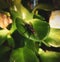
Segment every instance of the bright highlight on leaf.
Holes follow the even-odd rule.
[[[51,51],[46,50],[48,51],[43,51],[40,47],[39,49],[39,54],[42,61],[43,62],[59,62],[60,61],[60,57],[59,59],[60,56],[60,53],[59,52]]]

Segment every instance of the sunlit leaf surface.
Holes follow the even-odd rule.
[[[50,33],[48,37],[45,41],[48,45],[55,47],[60,47],[60,29],[51,28]]]
[[[39,54],[42,62],[60,62],[60,53],[58,52],[50,51],[46,50],[48,51],[44,51],[41,49],[39,49]]]

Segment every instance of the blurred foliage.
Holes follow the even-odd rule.
[[[8,24],[8,28],[3,29],[2,27],[0,30],[0,61],[5,62],[48,62],[46,61],[51,62],[60,62],[60,58],[59,60],[60,54],[60,49],[58,50],[56,51],[49,51],[49,48],[51,48],[51,50],[52,50],[53,47],[57,49],[58,47],[60,48],[60,36],[59,33],[60,35],[60,30],[56,29],[52,29],[47,21],[48,21],[50,14],[51,11],[59,8],[59,5],[56,5],[55,7],[56,1],[56,0],[51,1],[49,0],[43,0],[39,1],[41,0],[38,1],[38,5],[36,5],[32,10],[31,7],[31,0],[17,0],[19,1],[15,0],[0,0],[0,12],[9,12],[10,16],[11,20],[12,18],[12,23],[10,27],[9,26]],[[44,50],[45,47],[41,44],[44,44],[46,46],[46,50]],[[47,17],[46,15],[47,13]]]

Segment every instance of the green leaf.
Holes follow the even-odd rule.
[[[18,32],[22,35],[25,36],[25,33],[24,33],[25,32],[24,22],[23,22],[23,19],[20,19],[20,18],[16,18],[16,27],[17,27]],[[23,34],[24,34],[24,35]]]
[[[13,51],[10,58],[10,62],[15,62],[13,61],[18,62],[39,62],[35,54],[32,50],[29,49],[24,47],[25,48],[20,48],[16,50]]]
[[[33,14],[26,9],[23,5],[18,2],[18,4],[16,1],[15,5],[17,9],[17,10],[22,17],[22,19],[26,20],[26,21],[33,18]],[[28,17],[28,15],[29,15],[29,16]]]
[[[2,45],[6,39],[9,32],[7,29],[3,29],[5,30],[0,30],[0,45]]]
[[[26,23],[23,22],[24,20],[17,18],[16,21],[16,25],[18,32],[22,35],[28,38],[29,39],[33,40],[34,41],[39,41],[43,39],[45,39],[48,34],[50,30],[50,27],[48,23],[44,21],[42,21],[39,19],[33,19],[28,21],[30,22],[29,25],[30,26],[25,26]],[[28,31],[32,29],[28,27],[31,26],[32,26],[33,30],[35,31],[31,33],[32,32]],[[26,29],[26,27],[27,27],[30,29]],[[34,32],[35,32],[35,33],[34,34]],[[23,35],[23,34],[24,34],[25,35]]]
[[[49,45],[55,47],[60,47],[60,29],[57,29],[51,28],[50,33],[48,37],[48,38],[45,39],[45,42]]]
[[[7,37],[8,45],[13,48],[15,47],[15,43],[14,40],[11,35],[8,35]]]
[[[13,33],[16,29],[15,19],[12,24],[12,27],[10,29],[10,33],[13,34]]]
[[[39,19],[34,19],[32,20],[31,21],[32,25],[36,33],[36,35],[40,40],[45,39],[47,35],[48,35],[50,31],[50,27],[48,23],[46,21],[42,21]]]
[[[14,21],[17,17],[20,18],[22,17],[20,13],[19,12],[14,10],[15,9],[10,9],[10,13],[12,17],[12,18]]]
[[[37,52],[36,46],[34,41],[33,41],[29,39],[25,39],[24,42],[25,40],[25,46],[30,49],[34,52]]]
[[[21,14],[20,16],[18,12],[14,10],[10,10],[11,15],[13,23],[12,22],[12,26],[10,30],[11,34],[16,30],[16,28],[15,19],[18,18],[16,17],[21,18]]]
[[[46,51],[46,52],[41,49],[39,49],[39,53],[41,61],[44,62],[60,62],[60,52],[48,51]]]
[[[22,4],[20,9],[21,11],[22,19],[27,20],[25,21],[32,19],[33,18],[33,14],[26,9]]]

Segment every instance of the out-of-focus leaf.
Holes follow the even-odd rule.
[[[19,12],[14,10],[15,9],[11,9],[10,12],[12,18],[14,21],[17,17],[20,18],[22,17],[20,13]]]
[[[10,50],[10,48],[6,46],[0,46],[0,58],[1,56],[2,55]]]
[[[40,56],[41,61],[44,62],[60,62],[60,53],[58,52],[50,51],[46,51],[46,52],[41,49],[39,49],[39,52],[38,52]]]
[[[0,45],[2,45],[6,39],[9,32],[7,29],[3,29],[5,30],[0,30]]]
[[[10,29],[10,33],[12,34],[16,29],[16,27],[15,20],[14,20]]]
[[[14,3],[18,8],[19,6],[20,5],[22,0],[17,0],[19,1],[15,0],[14,1]]]
[[[16,50],[13,51],[10,58],[10,62],[15,62],[13,61],[18,62],[39,62],[37,58],[37,57],[33,51],[25,47],[24,48],[20,48]]]
[[[13,21],[12,26],[10,30],[11,33],[13,33],[16,29],[15,19],[18,17],[19,18],[21,18],[20,14],[16,11],[12,10],[10,10],[11,16]]]
[[[15,43],[14,40],[11,35],[8,35],[7,37],[8,45],[13,48],[15,47]]]
[[[18,18],[16,19],[16,26],[18,31],[19,31],[20,34],[22,34],[23,36],[25,36],[25,33],[24,32],[25,32],[24,22],[23,22],[23,19]],[[23,34],[24,34],[24,35]]]
[[[57,29],[51,28],[50,33],[48,37],[48,38],[45,39],[45,42],[49,45],[55,47],[60,47],[60,29]]]
[[[43,39],[46,38],[47,35],[47,36],[50,30],[50,27],[49,24],[46,22],[45,21],[42,21],[40,19],[32,19],[32,20],[29,20],[30,24],[29,26],[25,26],[25,23],[23,21],[23,20],[18,18],[18,19],[16,19],[16,26],[18,31],[20,34],[32,40],[34,40],[34,41],[39,41]],[[29,30],[31,30],[31,29],[33,30],[32,33]],[[32,26],[32,28],[30,28],[30,25]],[[26,29],[26,28],[29,28],[29,29]],[[35,31],[33,32],[33,31]],[[33,29],[32,28],[33,28]],[[24,34],[24,35],[23,34]]]
[[[21,11],[22,19],[27,20],[25,21],[32,19],[33,18],[33,14],[28,11],[22,4],[20,9]]]
[[[19,0],[20,2],[16,2],[18,1],[16,0],[15,3],[16,8],[20,15],[22,15],[22,19],[27,20],[32,19],[33,18],[33,14],[31,13],[21,4],[21,1]]]

